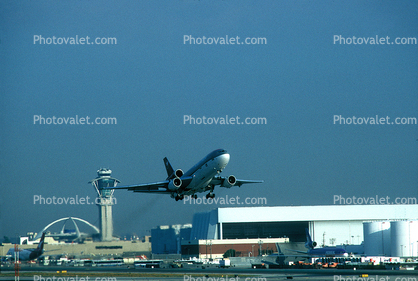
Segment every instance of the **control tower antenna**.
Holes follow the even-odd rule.
[[[92,184],[96,191],[98,196],[96,199],[96,204],[99,208],[100,230],[101,241],[113,241],[113,222],[112,213],[113,197],[114,189],[102,189],[105,187],[115,187],[120,181],[115,178],[111,178],[111,169],[102,168],[97,171],[98,177],[88,183]]]

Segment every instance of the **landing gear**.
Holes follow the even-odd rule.
[[[209,198],[213,199],[215,196],[214,192],[213,194],[214,189],[214,185],[209,185],[207,190],[211,190],[210,191],[206,196],[206,199],[210,199]]]
[[[206,199],[210,199],[209,198],[213,199],[215,196],[215,194],[211,192],[206,195]]]
[[[184,195],[178,195],[178,193],[175,197],[175,200],[178,201],[179,200],[183,200],[184,199]]]

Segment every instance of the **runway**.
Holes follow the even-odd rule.
[[[318,270],[316,269],[245,269],[229,268],[225,269],[215,268],[201,269],[203,268],[190,268],[186,269],[182,268],[175,269],[147,268],[136,268],[124,266],[116,267],[69,267],[47,266],[22,266],[20,273],[20,280],[47,281],[115,281],[120,280],[165,281],[261,281],[288,280],[337,281],[418,281],[418,271],[400,270],[361,270],[327,269]],[[13,267],[3,267],[0,276],[1,281],[15,280]]]

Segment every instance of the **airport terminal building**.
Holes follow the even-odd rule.
[[[181,246],[183,255],[205,257],[210,253],[211,257],[221,257],[227,247],[214,247],[218,244],[226,244],[234,249],[240,248],[240,256],[248,256],[266,253],[275,247],[275,243],[298,243],[306,241],[305,228],[308,228],[313,240],[320,246],[324,245],[329,246],[343,245],[346,247],[352,245],[362,245],[365,240],[364,233],[366,227],[366,241],[371,241],[388,233],[388,227],[367,224],[371,222],[392,222],[401,221],[405,222],[401,227],[400,243],[409,249],[401,252],[409,256],[418,256],[418,238],[414,235],[418,217],[418,205],[327,205],[325,206],[296,206],[254,207],[220,208],[204,213],[196,213],[193,218],[190,240],[182,240]],[[394,236],[399,236],[397,223],[393,228]],[[372,252],[379,251],[373,248],[367,248]],[[383,247],[381,244],[375,247]],[[215,248],[219,249],[215,254]],[[385,254],[390,255],[390,251]]]

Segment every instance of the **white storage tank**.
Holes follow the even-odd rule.
[[[378,221],[380,222],[364,222],[363,225],[364,247],[364,254],[367,256],[381,256],[390,254],[390,239],[390,234],[388,229],[390,228],[390,222],[384,222]]]
[[[391,240],[390,225],[390,221],[385,221],[383,222],[382,223],[383,241],[383,248],[385,256],[391,256]]]
[[[391,256],[398,257],[410,257],[410,227],[411,221],[393,221],[390,223],[391,235]]]
[[[414,257],[418,257],[418,221],[410,221],[410,234],[409,232],[410,240],[410,256]]]

